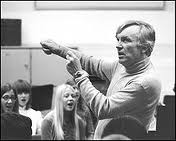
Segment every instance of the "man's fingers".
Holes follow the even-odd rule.
[[[68,65],[70,62],[71,61],[67,59],[66,61]]]
[[[46,39],[48,40],[44,40],[39,43],[50,43],[54,42],[50,39]]]
[[[52,54],[52,52],[50,50],[42,48],[43,51],[48,55]]]
[[[67,54],[69,57],[73,58],[77,58],[77,57],[72,51],[68,51]]]
[[[74,60],[75,59],[67,54],[66,57],[66,58],[69,62]]]
[[[66,57],[68,60],[72,61],[76,58],[77,58],[75,54],[71,51],[68,51]]]
[[[50,44],[54,42],[50,39],[47,40],[41,41],[40,44],[41,44],[43,48],[47,48],[48,49]]]
[[[40,42],[41,46],[46,49],[48,49],[48,48],[47,44],[43,41],[44,42]]]

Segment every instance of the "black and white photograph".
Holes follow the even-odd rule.
[[[175,1],[1,1],[1,140],[175,140]]]

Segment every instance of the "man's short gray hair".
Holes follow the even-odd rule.
[[[145,22],[141,21],[133,20],[129,20],[131,21],[128,21],[123,24],[117,29],[116,36],[120,33],[125,29],[130,26],[136,25],[140,27],[139,31],[139,35],[138,37],[139,41],[139,45],[142,46],[146,47],[147,49],[147,53],[146,51],[147,56],[150,56],[152,51],[153,51],[154,46],[155,42],[155,31],[153,27],[149,24]]]

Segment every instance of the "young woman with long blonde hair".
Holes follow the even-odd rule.
[[[85,129],[85,124],[81,118],[77,115],[76,111],[77,101],[79,97],[79,94],[77,89],[67,84],[63,84],[58,86],[57,85],[55,96],[54,106],[53,110],[48,113],[45,117],[42,123],[41,138],[41,139],[46,140],[83,140],[85,139],[85,135],[83,134]]]

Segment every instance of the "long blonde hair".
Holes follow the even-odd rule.
[[[53,122],[55,129],[55,131],[57,139],[62,140],[64,140],[64,133],[63,129],[64,113],[63,101],[63,97],[64,93],[65,92],[67,88],[73,89],[73,87],[67,84],[63,84],[56,87],[56,92],[54,104],[54,124]],[[79,137],[79,132],[78,115],[76,113],[77,108],[77,104],[76,103],[74,110],[73,109],[74,114],[74,118],[76,131],[76,140],[77,140],[81,139]]]

